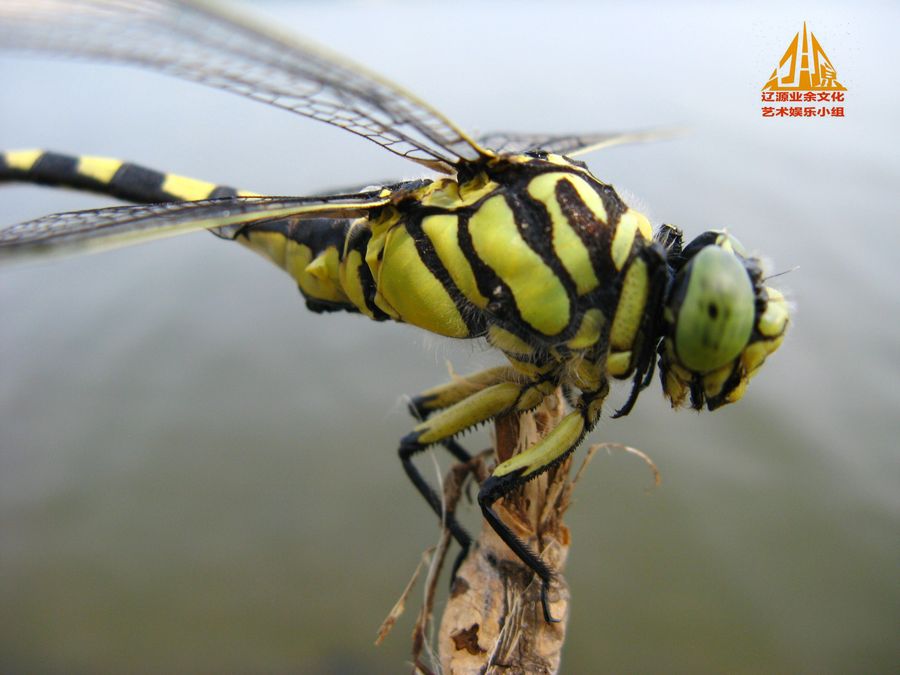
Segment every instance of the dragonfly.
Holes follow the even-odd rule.
[[[609,146],[648,139],[645,133],[534,134],[494,133],[474,138],[424,101],[385,78],[323,48],[264,27],[216,6],[188,0],[5,0],[0,7],[0,49],[55,54],[137,65],[228,91],[347,130],[431,171],[435,176],[316,196],[268,196],[159,171],[114,158],[31,150],[0,151],[0,182],[18,181],[96,192],[128,204],[52,215],[0,228],[0,261],[110,249],[201,230],[248,247],[282,268],[296,283],[309,309],[317,313],[350,312],[378,321],[402,322],[451,339],[482,339],[505,356],[506,363],[422,392],[409,404],[418,422],[399,444],[399,457],[406,474],[461,547],[460,562],[473,541],[413,462],[426,449],[441,445],[462,462],[472,458],[456,439],[462,432],[502,416],[532,411],[561,388],[570,410],[543,439],[495,466],[479,487],[477,501],[485,520],[540,581],[543,619],[554,622],[549,603],[556,572],[501,519],[496,502],[567,458],[597,424],[612,381],[631,382],[627,401],[612,417],[628,415],[658,367],[663,392],[673,406],[713,410],[741,399],[751,378],[781,344],[791,318],[783,293],[767,285],[761,262],[725,230],[706,230],[687,243],[680,228],[666,223],[656,228],[575,157]]]

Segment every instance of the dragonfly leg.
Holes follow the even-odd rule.
[[[511,366],[500,366],[465,376],[454,376],[450,382],[434,387],[423,392],[413,398],[410,404],[410,409],[413,414],[421,419],[427,418],[430,414],[448,407],[489,386],[503,382],[517,381],[521,378]]]
[[[431,388],[412,398],[409,404],[410,413],[419,421],[424,421],[435,412],[448,407],[468,396],[489,386],[500,382],[512,380],[516,378],[515,372],[508,366],[501,366],[463,377],[455,376],[451,382]],[[471,454],[457,441],[453,438],[448,438],[440,442],[457,460],[464,463],[471,460]]]
[[[468,461],[469,455],[459,444],[447,444],[458,433],[506,412],[531,409],[539,404],[544,395],[533,383],[518,383],[504,380],[512,374],[506,367],[480,373],[478,384],[473,386],[469,378],[431,390],[414,399],[411,405],[414,411],[437,412],[421,422],[400,441],[399,454],[403,467],[411,481],[435,513],[444,518],[447,527],[462,549],[454,567],[454,572],[466,555],[472,538],[458,523],[453,513],[445,513],[440,498],[413,463],[413,457],[428,447],[437,444],[443,444],[458,458]]]
[[[478,496],[478,501],[485,519],[508,546],[540,579],[542,607],[545,620],[549,623],[556,623],[549,608],[549,590],[554,578],[554,571],[523,541],[504,523],[493,507],[494,503],[515,489],[561,462],[575,449],[599,417],[600,407],[609,388],[605,381],[599,391],[584,393],[579,400],[575,410],[567,415],[541,441],[497,466],[491,475],[482,483]]]

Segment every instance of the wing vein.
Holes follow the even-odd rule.
[[[4,0],[0,5],[0,47],[137,64],[229,91],[342,128],[375,142],[394,153],[448,174],[466,162],[475,161],[490,154],[438,111],[391,82],[317,46],[294,40],[235,18],[202,3],[183,0]]]

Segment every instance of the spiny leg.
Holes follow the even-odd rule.
[[[479,491],[478,500],[484,517],[498,535],[509,547],[541,580],[541,601],[545,622],[554,623],[560,621],[552,616],[549,605],[549,589],[554,577],[554,571],[505,524],[494,509],[493,504],[516,488],[537,477],[562,461],[575,449],[599,417],[600,407],[608,391],[608,385],[604,382],[599,390],[582,394],[574,411],[565,416],[543,439],[531,447],[497,466],[490,477],[483,482]]]
[[[413,456],[430,446],[450,440],[458,433],[506,412],[531,409],[540,403],[544,395],[540,389],[542,383],[517,383],[504,380],[513,374],[506,368],[498,368],[478,374],[475,386],[469,378],[430,390],[413,401],[431,400],[432,409],[445,408],[419,424],[401,440],[399,451],[400,458],[408,477],[437,515],[443,516],[447,527],[462,549],[453,569],[454,573],[467,554],[471,539],[467,532],[460,527],[453,513],[444,513],[440,498],[414,465],[412,460]],[[468,454],[460,446],[466,461],[470,460]]]
[[[454,378],[452,381],[429,389],[412,398],[409,404],[409,412],[420,422],[425,421],[429,416],[458,402],[472,394],[494,384],[516,379],[515,371],[510,366],[500,366],[462,377],[451,374]],[[471,454],[453,438],[448,438],[440,442],[458,461],[465,463],[471,460]]]
[[[436,411],[443,410],[484,389],[495,384],[522,379],[512,367],[505,365],[488,369],[466,376],[459,376],[453,375],[453,379],[449,382],[429,389],[414,397],[410,403],[410,410],[417,417],[423,420]]]

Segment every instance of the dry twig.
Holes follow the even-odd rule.
[[[445,529],[437,546],[425,553],[414,575],[379,632],[379,643],[393,627],[421,570],[428,565],[424,602],[413,632],[413,673],[431,675],[434,669],[446,675],[491,674],[550,674],[558,672],[568,619],[569,589],[561,574],[568,553],[570,534],[561,519],[571,502],[573,489],[597,450],[619,450],[639,457],[652,471],[655,486],[659,486],[660,474],[654,462],[642,451],[617,443],[601,443],[592,445],[574,477],[570,477],[571,457],[494,505],[515,534],[539,552],[557,573],[551,592],[551,613],[561,621],[552,624],[544,621],[540,596],[540,582],[486,523],[464,562],[460,566],[443,614],[437,640],[438,656],[431,646],[432,617],[438,576],[450,543],[449,531]],[[565,411],[559,391],[531,413],[500,418],[495,422],[495,449],[482,452],[467,462],[452,466],[443,482],[443,502],[445,513],[454,512],[470,475],[480,484],[488,475],[491,454],[501,462],[541,440],[558,424]],[[423,650],[430,665],[422,659]]]
[[[568,616],[569,590],[560,574],[551,589],[552,613],[562,621],[551,625],[543,620],[540,599],[540,582],[486,524],[471,552],[458,571],[442,619],[438,637],[438,646],[443,674],[459,675],[473,673],[554,673],[558,671]],[[569,502],[568,477],[571,460],[567,460],[498,503],[497,510],[518,536],[534,547],[555,570],[561,571],[568,551],[569,533],[561,521]],[[532,413],[498,419],[496,423],[496,452],[500,461],[532,445],[547,434],[560,420],[564,412],[561,397],[556,395]]]

